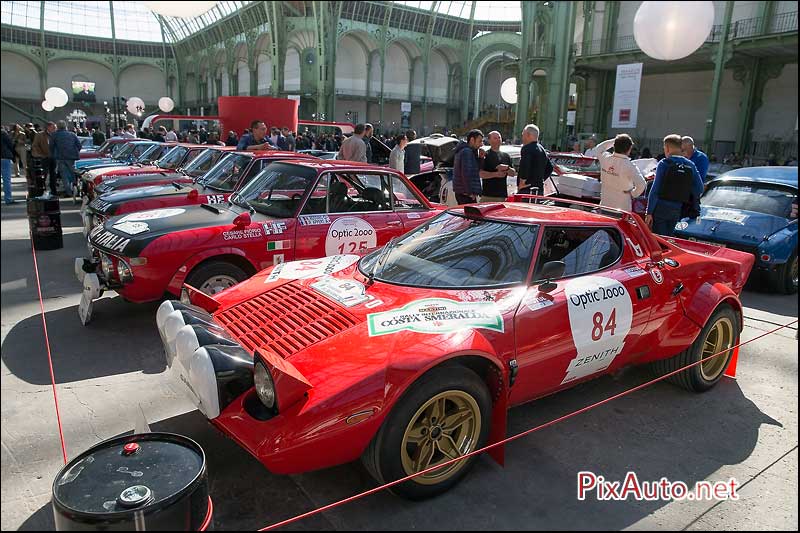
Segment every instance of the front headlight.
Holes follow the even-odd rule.
[[[128,283],[133,281],[133,274],[131,269],[127,262],[120,258],[118,258],[117,263],[117,272],[119,279],[123,283]]]
[[[267,408],[272,409],[275,405],[275,395],[274,384],[270,373],[266,367],[262,362],[257,361],[254,366],[254,382],[256,393],[259,399]]]
[[[105,253],[100,253],[101,265],[101,270],[104,276],[109,281],[114,271],[114,267],[112,259]]]

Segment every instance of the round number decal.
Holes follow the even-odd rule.
[[[325,255],[348,254],[358,253],[377,246],[377,237],[376,232],[373,226],[363,219],[352,217],[343,217],[335,220],[329,228],[325,243]]]

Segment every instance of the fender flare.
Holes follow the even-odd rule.
[[[702,285],[694,294],[692,299],[688,304],[684,303],[686,316],[702,329],[712,314],[720,304],[725,303],[729,304],[739,316],[739,333],[743,328],[743,308],[740,300],[738,296],[731,288],[724,284],[718,282],[713,284],[707,283]]]
[[[176,271],[169,283],[166,290],[171,293],[176,295],[180,295],[181,288],[188,274],[200,263],[215,256],[230,255],[235,255],[240,257],[248,263],[257,271],[258,269],[242,250],[234,247],[222,247],[202,251],[188,258]]]

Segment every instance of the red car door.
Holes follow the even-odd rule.
[[[391,179],[393,203],[394,210],[398,215],[403,225],[404,232],[410,231],[429,219],[430,217],[435,215],[431,211],[419,197],[417,193],[403,181],[402,177],[395,175],[391,175]]]
[[[392,209],[388,174],[377,172],[361,172],[357,174],[342,172],[330,172],[322,175],[299,216],[295,234],[295,259],[315,258],[339,254],[355,254],[384,245],[393,237],[403,233],[403,225],[399,217]]]
[[[647,286],[650,276],[636,265],[633,253],[616,227],[552,227],[545,227],[534,272],[534,280],[518,310],[515,325],[519,371],[517,383],[512,390],[512,404],[520,403],[572,385],[576,382],[622,366],[641,349],[640,335],[649,321],[650,303]],[[543,293],[539,288],[542,268],[550,261],[565,262],[565,272],[552,291]]]

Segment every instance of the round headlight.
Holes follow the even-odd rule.
[[[256,361],[254,371],[254,382],[256,393],[260,401],[268,408],[272,409],[275,405],[275,396],[274,385],[270,373],[264,364]]]
[[[117,272],[119,279],[122,283],[127,283],[133,281],[133,274],[131,269],[129,265],[122,259],[118,259],[117,264]]]
[[[114,267],[112,259],[105,253],[101,253],[101,270],[103,274],[106,279],[110,279],[114,271]]]

